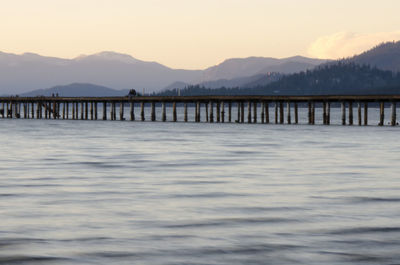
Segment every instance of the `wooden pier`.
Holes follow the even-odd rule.
[[[385,125],[385,105],[390,104],[391,110],[389,123],[392,127],[397,125],[396,114],[397,102],[400,102],[400,95],[369,95],[367,96],[208,96],[138,97],[0,97],[0,118],[34,119],[111,120],[145,121],[146,106],[150,108],[150,121],[167,121],[167,111],[172,112],[172,117],[169,121],[178,122],[177,105],[183,106],[183,117],[182,122],[190,122],[229,123],[233,122],[240,123],[258,123],[267,124],[271,123],[282,124],[299,124],[299,107],[305,107],[308,111],[307,120],[310,125],[316,124],[316,108],[322,108],[322,125],[331,125],[331,106],[335,105],[341,108],[341,125],[351,125],[355,123],[353,114],[357,116],[356,124],[368,126],[368,106],[379,106],[379,126]],[[189,121],[188,106],[193,106],[194,114],[194,119]],[[157,117],[157,107],[161,112],[161,117]],[[237,113],[233,113],[232,106],[236,106]],[[100,104],[102,113],[98,113]],[[140,114],[134,111],[140,108]],[[201,119],[202,112],[206,116]],[[261,113],[257,111],[260,106]],[[128,107],[129,111],[125,112]]]

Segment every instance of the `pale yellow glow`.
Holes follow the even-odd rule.
[[[337,59],[361,53],[372,48],[378,44],[383,42],[392,41],[396,41],[400,40],[400,31],[396,31],[394,32],[384,32],[368,34],[358,34],[346,32],[341,32],[330,35],[320,37],[314,42],[309,46],[308,54],[313,57],[322,58],[328,58]]]
[[[400,7],[400,0],[369,1],[365,0],[334,0],[330,1],[310,0],[138,0],[0,0],[0,51],[13,53],[34,52],[44,55],[68,58],[109,50],[129,54],[141,60],[156,61],[175,68],[203,68],[219,63],[227,58],[255,56],[276,57],[286,57],[297,55],[331,56],[322,46],[319,53],[312,49],[311,44],[315,45],[319,38],[339,32],[355,32],[361,35],[377,36],[377,42],[383,41],[379,32],[395,32],[400,30],[400,20],[398,14]],[[343,54],[334,55],[342,57],[351,55],[352,49],[342,49]]]

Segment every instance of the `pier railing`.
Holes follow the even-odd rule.
[[[385,104],[391,104],[391,115],[390,124],[393,126],[397,125],[396,116],[396,106],[400,99],[400,95],[333,96],[332,96],[207,96],[137,97],[0,97],[0,118],[46,119],[117,120],[117,107],[119,111],[119,120],[125,120],[125,108],[129,109],[129,120],[133,121],[137,120],[145,121],[145,106],[151,106],[151,121],[167,121],[167,109],[172,112],[172,122],[177,122],[177,104],[183,105],[183,121],[188,123],[188,105],[194,106],[194,122],[201,122],[201,109],[205,107],[205,121],[211,123],[215,122],[220,123],[228,122],[247,123],[270,123],[285,124],[299,124],[299,106],[308,108],[308,124],[315,125],[315,107],[321,107],[323,111],[322,123],[328,126],[331,122],[331,104],[340,105],[342,114],[341,124],[354,125],[353,107],[357,108],[358,125],[368,125],[368,106],[372,104],[379,107],[379,125],[384,126]],[[156,114],[156,108],[161,108],[161,118],[157,119]],[[140,115],[135,116],[135,108],[140,107]],[[102,104],[101,113],[98,112],[98,104]],[[261,117],[258,117],[258,109],[261,108]],[[236,113],[233,113],[232,106],[236,107]]]

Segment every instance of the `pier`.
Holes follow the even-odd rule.
[[[322,125],[331,125],[331,107],[335,106],[341,108],[341,125],[368,125],[368,106],[379,107],[379,126],[385,125],[385,106],[391,105],[389,124],[393,126],[397,126],[397,117],[396,112],[397,104],[400,100],[400,95],[369,95],[367,96],[189,96],[155,97],[148,96],[134,97],[0,97],[0,118],[33,119],[96,120],[112,120],[145,121],[146,107],[150,107],[150,121],[171,122],[178,122],[177,107],[178,105],[183,107],[183,118],[180,122],[236,123],[287,124],[299,124],[299,107],[306,108],[308,125],[316,125],[316,108],[322,108]],[[189,105],[194,112],[194,120],[189,120]],[[167,120],[167,111],[172,113],[172,118]],[[233,112],[233,107],[236,107],[237,114]],[[206,115],[202,120],[201,114]],[[160,118],[156,115],[161,112]],[[141,113],[136,112],[139,108]],[[159,113],[155,110],[159,108]]]

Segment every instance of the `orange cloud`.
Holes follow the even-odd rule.
[[[308,49],[308,54],[313,57],[319,58],[330,59],[335,59],[353,56],[353,55],[361,53],[383,42],[400,40],[400,31],[396,31],[394,32],[384,32],[368,34],[359,34],[347,32],[340,32],[330,35],[320,37],[311,44]]]

